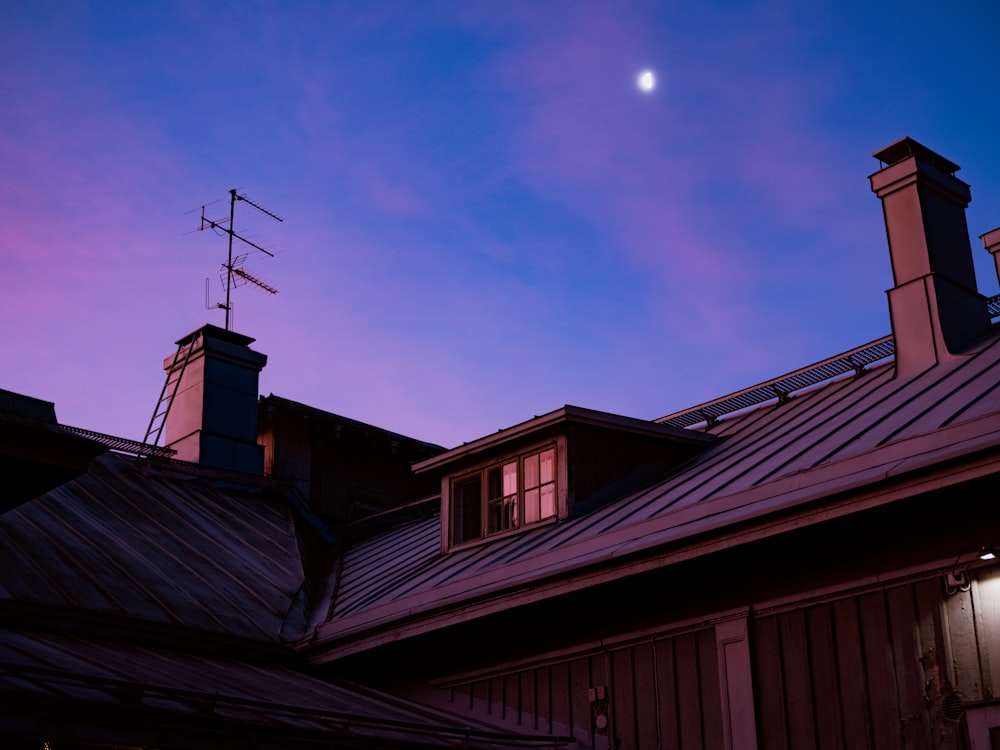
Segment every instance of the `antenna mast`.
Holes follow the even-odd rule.
[[[200,231],[207,227],[225,233],[228,237],[228,252],[227,261],[220,270],[225,273],[223,281],[226,293],[225,303],[216,303],[215,307],[225,310],[225,327],[227,331],[232,330],[232,310],[231,293],[233,288],[250,283],[270,294],[276,294],[278,290],[253,275],[242,267],[248,253],[233,256],[233,243],[235,239],[273,258],[274,254],[246,238],[239,235],[234,231],[235,206],[238,201],[242,201],[275,220],[283,223],[282,218],[249,199],[244,195],[240,195],[236,189],[230,189],[230,213],[228,221],[228,227],[224,226],[225,220],[221,222],[212,220],[206,217],[204,204],[202,208]],[[206,307],[211,308],[206,297]]]

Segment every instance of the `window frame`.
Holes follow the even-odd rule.
[[[557,441],[551,441],[509,454],[452,476],[448,478],[450,515],[449,520],[449,540],[452,547],[490,540],[556,521],[560,513],[559,490],[561,482],[559,472],[559,450]],[[538,492],[538,517],[527,521],[526,498],[531,491]],[[536,458],[538,463],[536,484],[526,487],[526,461]],[[509,472],[505,477],[504,470],[513,464],[517,467],[513,477],[515,485],[511,493]],[[550,467],[545,474],[542,469],[542,456],[547,452],[551,454]],[[479,523],[474,535],[470,535],[472,522]],[[474,496],[467,500],[465,496],[467,492]],[[478,485],[476,492],[470,490]],[[549,498],[543,502],[543,496]]]

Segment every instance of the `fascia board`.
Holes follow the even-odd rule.
[[[570,423],[591,425],[611,429],[647,435],[651,437],[696,445],[708,445],[719,439],[715,436],[707,433],[693,431],[651,421],[568,405],[561,408],[473,441],[423,461],[413,464],[413,471],[418,474],[449,465],[460,460],[489,451],[515,440],[541,432],[553,426]]]

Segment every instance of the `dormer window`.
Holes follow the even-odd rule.
[[[413,465],[416,474],[433,474],[439,478],[441,490],[441,551],[498,540],[545,527],[597,508],[670,471],[716,441],[714,436],[667,425],[571,406],[565,407],[466,444]]]
[[[514,530],[526,525],[554,517],[557,512],[556,487],[556,451],[553,445],[501,461],[453,479],[451,484],[452,542],[456,544]]]

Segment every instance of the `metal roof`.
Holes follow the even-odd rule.
[[[393,637],[401,637],[407,623],[461,605],[465,619],[474,615],[470,604],[503,595],[543,597],[546,580],[565,592],[572,576],[590,567],[615,565],[618,560],[720,531],[738,522],[761,518],[892,477],[902,477],[925,466],[987,451],[994,466],[1000,449],[1000,330],[965,356],[954,357],[910,379],[895,379],[892,359],[868,368],[863,374],[843,376],[756,407],[723,416],[702,430],[722,438],[669,477],[582,517],[440,554],[440,516],[387,532],[352,546],[343,557],[338,587],[331,600],[329,621],[319,627],[317,642],[333,655],[363,648],[366,633],[377,643],[379,629],[393,628]]]
[[[59,425],[59,429],[87,438],[107,447],[111,450],[135,456],[150,456],[169,457],[176,454],[176,450],[168,447],[155,445],[120,437],[110,435],[67,425]]]
[[[793,392],[847,373],[862,374],[868,366],[895,354],[895,341],[891,334],[795,371],[714,400],[661,417],[656,422],[681,427],[689,427],[703,422],[711,426],[723,415],[744,409],[774,399],[783,401]],[[1000,294],[986,299],[987,312],[992,319],[1000,316]]]
[[[0,516],[0,724],[21,726],[28,737],[74,730],[82,720],[90,729],[123,744],[149,744],[151,727],[173,726],[207,733],[208,741],[223,735],[288,737],[320,747],[370,747],[557,748],[572,739],[498,731],[356,685],[308,676],[289,644],[302,636],[307,608],[302,538],[291,489],[276,481],[164,459],[136,459],[108,452],[93,460],[85,474]]]
[[[894,339],[889,335],[877,340],[793,372],[723,397],[659,418],[656,422],[679,427],[687,427],[704,422],[710,426],[715,424],[720,416],[747,408],[774,399],[784,401],[793,392],[847,373],[859,375],[871,364],[894,354]]]
[[[40,713],[46,736],[52,740],[58,726],[45,712],[48,705],[66,722],[70,705],[88,717],[88,731],[111,731],[118,745],[128,739],[150,742],[149,726],[138,725],[136,735],[127,734],[133,716],[158,717],[158,726],[191,726],[206,732],[213,745],[220,740],[219,732],[295,738],[297,748],[304,738],[322,747],[342,747],[337,738],[354,738],[368,743],[349,742],[349,747],[391,747],[552,748],[564,746],[571,738],[499,732],[455,720],[446,714],[351,683],[321,680],[284,666],[174,652],[168,650],[59,635],[6,630],[0,632],[0,717],[9,729],[13,712],[19,725],[25,726],[32,711]]]
[[[94,460],[88,473],[0,516],[0,603],[7,600],[96,612],[270,642],[280,642],[285,621],[293,616],[293,602],[304,580],[291,504],[276,483],[269,489],[240,484],[240,476],[192,471],[179,462],[139,461],[109,452]]]

